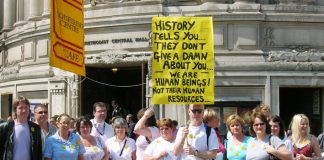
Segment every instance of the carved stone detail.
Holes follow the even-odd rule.
[[[21,67],[19,64],[17,65],[16,65],[8,67],[3,67],[0,74],[0,81],[4,81],[16,78],[18,74]]]
[[[152,77],[152,59],[151,57],[148,61],[148,66],[147,64],[148,70],[148,74],[147,75],[150,80]]]
[[[120,51],[108,50],[107,51],[102,53],[95,56],[88,57],[87,56],[85,60],[86,64],[126,64],[130,62],[134,63],[139,62],[145,62],[149,60],[150,58],[150,53],[144,53],[134,54],[130,54],[124,51],[118,50]]]
[[[308,5],[306,4],[313,5],[316,3],[316,0],[279,0],[280,2],[280,4],[303,4]]]
[[[294,46],[293,45],[294,49],[283,50],[279,51],[270,51],[267,59],[265,60],[268,62],[324,62],[324,50],[309,49],[308,46]]]
[[[267,27],[269,28],[265,28],[264,31],[264,36],[263,38],[264,42],[264,46],[268,47],[273,46],[275,45],[273,31],[275,30],[271,27]]]

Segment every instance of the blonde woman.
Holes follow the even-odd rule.
[[[248,136],[245,136],[243,133],[243,127],[244,123],[243,119],[239,116],[234,114],[229,116],[226,121],[227,127],[232,135],[232,138],[230,139],[226,142],[225,143],[226,148],[227,156],[226,158],[230,160],[245,160],[246,158],[246,152],[248,143],[252,140],[252,137]]]
[[[220,120],[216,111],[208,108],[204,110],[203,117],[203,122],[209,127],[215,129],[215,131],[219,145],[219,149],[217,155],[217,157],[221,157],[225,152],[226,149],[225,148],[222,142],[222,138],[220,134],[218,129]]]
[[[291,124],[291,129],[292,133],[291,137],[294,149],[294,155],[296,159],[297,160],[314,160],[321,159],[321,153],[320,149],[319,144],[315,136],[311,135],[310,134],[309,120],[307,116],[303,114],[295,114],[293,118]]]

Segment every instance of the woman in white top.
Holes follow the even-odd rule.
[[[136,156],[138,160],[143,160],[143,158],[144,152],[149,144],[154,140],[160,136],[159,131],[159,130],[156,126],[156,120],[154,114],[154,110],[153,112],[152,108],[142,108],[137,114],[138,121],[134,128],[134,134],[135,132],[139,136],[136,141]]]
[[[246,160],[267,160],[271,157],[269,156],[274,156],[280,159],[289,160],[291,160],[292,157],[287,148],[284,144],[278,137],[273,135],[273,136],[270,135],[271,131],[268,121],[266,117],[263,113],[259,112],[255,112],[252,114],[252,118],[250,132],[251,136],[255,136],[255,138],[253,139],[248,143],[246,155]]]
[[[288,138],[287,137],[285,131],[285,125],[283,121],[279,116],[275,115],[276,116],[271,117],[269,124],[271,128],[271,135],[274,135],[280,138],[283,142],[291,154],[292,158],[293,159],[294,159],[293,152],[293,148],[292,141]]]
[[[76,129],[79,134],[80,134],[81,140],[85,147],[86,152],[84,154],[84,160],[108,160],[108,153],[107,148],[104,142],[100,137],[96,137],[91,135],[90,134],[92,128],[92,124],[90,120],[87,118],[83,116],[79,118],[76,123]]]
[[[144,160],[161,160],[159,159],[168,160],[172,160],[176,159],[174,154],[173,153],[174,142],[175,138],[173,133],[175,128],[173,121],[170,119],[163,119],[157,121],[157,124],[159,128],[161,136],[153,141],[146,149],[144,153]]]
[[[105,143],[108,149],[110,156],[111,159],[114,160],[136,160],[136,147],[135,142],[133,139],[126,136],[127,127],[128,127],[126,120],[123,118],[116,118],[113,122],[113,126],[115,134],[115,136],[111,138],[108,139]]]

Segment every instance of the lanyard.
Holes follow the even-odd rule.
[[[98,128],[96,127],[98,126],[95,126],[96,130],[101,136],[104,135],[105,129],[105,122],[103,128],[102,132],[100,132]]]
[[[123,145],[122,149],[120,153],[120,157],[121,156],[125,147],[127,140],[126,138],[125,141]]]

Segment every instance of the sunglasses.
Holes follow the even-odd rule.
[[[201,114],[203,111],[203,109],[192,109],[191,112],[195,114]]]
[[[265,123],[256,123],[258,124],[253,124],[254,127],[261,126],[265,125]]]
[[[48,114],[48,111],[38,111],[40,112],[36,112],[39,114]]]

